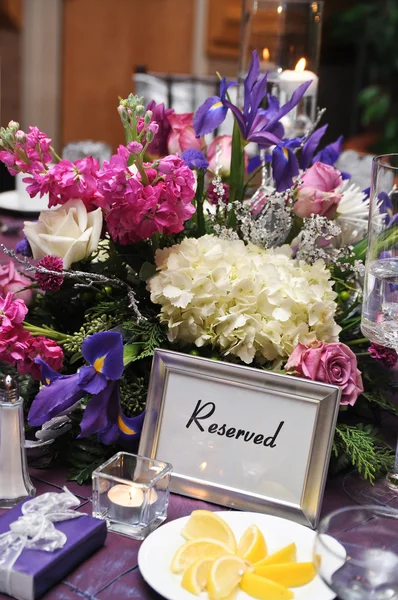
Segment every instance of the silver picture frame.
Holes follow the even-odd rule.
[[[315,529],[319,520],[341,394],[339,387],[258,369],[157,348],[154,355],[148,392],[146,412],[138,453],[151,458],[164,460],[173,464],[171,492],[241,510],[262,512],[289,519]],[[229,419],[235,424],[245,422],[247,430],[216,424],[209,425],[208,414],[214,415],[217,407],[224,420]],[[269,426],[271,435],[253,433]]]

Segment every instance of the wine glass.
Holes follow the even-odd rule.
[[[398,600],[398,510],[390,508],[370,505],[346,507],[333,512],[322,520],[319,525],[314,545],[314,563],[318,573],[327,586],[333,590],[341,600]]]
[[[368,240],[363,297],[361,328],[362,332],[371,341],[383,346],[398,350],[398,154],[376,156],[373,160],[368,233]],[[390,489],[398,491],[398,444],[395,464],[386,479],[386,484]]]

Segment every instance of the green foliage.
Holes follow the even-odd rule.
[[[147,390],[147,386],[143,377],[137,377],[132,371],[127,369],[121,380],[120,385],[120,391],[121,407],[124,414],[128,417],[134,417],[141,413],[145,409]]]
[[[125,366],[136,361],[153,356],[155,349],[164,346],[167,338],[164,329],[155,318],[144,320],[139,322],[131,320],[123,323],[124,328],[130,337],[129,341],[125,346]]]
[[[390,412],[397,416],[398,416],[398,405],[388,398],[386,394],[385,394],[381,388],[377,390],[373,390],[370,392],[363,392],[363,396],[372,404],[376,405],[382,409]]]
[[[380,473],[387,472],[394,460],[394,453],[381,439],[378,430],[372,425],[364,425],[360,423],[356,425],[338,424],[336,429],[332,452],[334,459],[340,462],[340,466],[351,464],[356,467],[360,475],[373,484],[376,476]]]
[[[116,450],[114,446],[105,446],[96,441],[95,437],[83,439],[76,439],[70,447],[67,456],[68,463],[71,465],[69,480],[73,480],[80,484],[87,482],[91,477],[93,471],[114,454]]]

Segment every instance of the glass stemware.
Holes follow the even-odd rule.
[[[398,351],[398,154],[376,156],[373,161],[368,234],[368,238],[361,327],[363,334],[375,343]],[[394,467],[387,476],[386,483],[390,488],[398,491],[398,445],[397,454]]]
[[[318,573],[327,586],[335,592],[341,600],[398,600],[398,511],[389,507],[371,506],[355,506],[340,509],[330,514],[320,522],[314,546],[314,562]]]

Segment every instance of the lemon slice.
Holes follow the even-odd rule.
[[[257,572],[258,567],[269,565],[291,563],[296,562],[296,543],[292,543],[279,550],[267,556],[263,559],[254,565],[254,572]]]
[[[176,552],[172,560],[170,568],[173,573],[181,573],[191,566],[191,564],[200,559],[207,558],[213,558],[214,560],[226,554],[232,554],[230,548],[224,544],[207,538],[200,538],[185,542]]]
[[[214,558],[206,558],[197,560],[186,569],[181,580],[181,586],[188,591],[194,594],[200,594],[206,587],[209,574],[211,567],[214,562]]]
[[[258,575],[287,587],[295,587],[304,585],[313,580],[316,574],[315,565],[311,562],[303,562],[299,563],[294,563],[267,565],[260,567],[258,565],[255,571]]]
[[[235,555],[226,555],[217,559],[212,565],[210,570],[207,584],[207,588],[210,600],[220,600],[226,598],[231,595],[237,587],[243,576],[246,570],[247,565],[243,559]]]
[[[286,587],[258,575],[259,574],[251,573],[246,571],[239,585],[242,591],[259,600],[291,600],[294,596],[293,592]]]
[[[203,510],[196,510],[193,511],[189,520],[181,532],[181,535],[188,540],[198,538],[206,538],[216,540],[227,545],[235,553],[237,548],[235,537],[233,532],[229,525],[219,516],[211,511]]]
[[[251,525],[245,531],[239,542],[238,549],[238,555],[251,563],[255,563],[266,557],[267,553],[267,547],[266,542],[262,533],[256,525]]]

